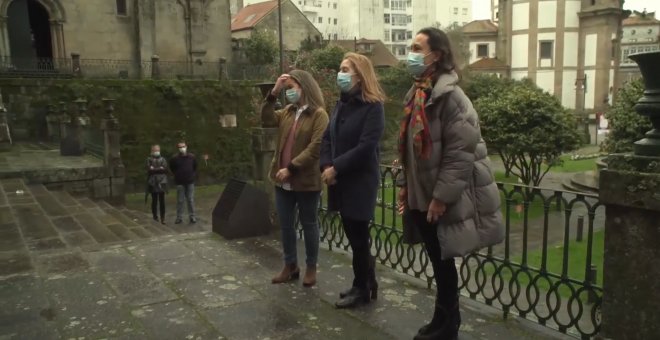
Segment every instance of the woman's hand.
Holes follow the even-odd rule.
[[[284,87],[286,82],[290,77],[291,76],[287,74],[283,74],[276,80],[276,84],[271,92],[272,95],[277,96],[278,96],[281,91]]]
[[[336,184],[336,174],[337,174],[333,166],[330,166],[325,169],[322,174],[322,179],[325,184],[329,186]]]
[[[407,188],[405,187],[400,187],[398,193],[397,205],[398,213],[399,215],[403,215],[405,209],[407,204]]]
[[[429,206],[427,214],[427,221],[430,223],[436,223],[439,219],[442,215],[443,216],[446,210],[446,205],[442,202],[434,198],[429,205]]]
[[[291,176],[291,175],[290,171],[286,168],[282,168],[284,169],[281,169],[277,172],[275,177],[278,182],[283,183],[287,181]]]

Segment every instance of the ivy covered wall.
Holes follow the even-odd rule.
[[[215,81],[89,80],[60,80],[2,79],[0,85],[11,124],[17,140],[45,140],[47,136],[45,118],[48,104],[66,102],[70,113],[77,109],[73,102],[77,97],[88,100],[88,115],[93,126],[99,126],[105,114],[101,98],[116,98],[114,115],[120,122],[122,133],[122,158],[127,170],[128,190],[141,190],[144,186],[145,177],[143,165],[153,143],[161,144],[162,153],[169,158],[176,150],[176,143],[183,138],[187,141],[190,151],[196,154],[199,162],[199,182],[203,184],[218,182],[234,176],[250,177],[252,159],[250,133],[250,128],[258,124],[257,106],[260,100],[257,90],[250,85]],[[218,120],[221,114],[236,114],[238,128],[222,128]],[[203,160],[206,153],[208,160]]]

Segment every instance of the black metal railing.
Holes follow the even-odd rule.
[[[69,78],[73,76],[72,67],[72,59],[64,58],[16,58],[5,56],[0,56],[0,76],[5,77],[27,77],[50,78]]]
[[[466,256],[457,261],[462,295],[501,309],[504,317],[514,314],[573,336],[588,339],[597,334],[600,328],[600,310],[602,298],[602,287],[598,285],[598,272],[602,272],[604,209],[597,196],[499,183],[505,221],[506,237],[503,243]],[[402,220],[396,211],[397,189],[394,184],[401,171],[399,167],[381,166],[382,179],[375,219],[371,225],[372,249],[381,264],[426,281],[430,288],[433,283],[433,270],[423,245],[403,244]],[[332,250],[337,248],[349,251],[350,247],[337,214],[329,211],[321,203],[320,214],[321,240]]]

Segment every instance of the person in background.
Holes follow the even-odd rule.
[[[468,254],[481,248],[499,243],[504,237],[499,192],[494,180],[485,144],[481,136],[478,116],[471,102],[458,85],[459,80],[449,39],[445,33],[435,28],[426,28],[419,31],[413,41],[407,62],[409,72],[414,78],[414,83],[405,99],[405,109],[399,135],[399,160],[404,170],[397,183],[399,187],[398,199],[399,211],[404,215],[404,243],[418,243],[418,239],[422,240],[432,265],[437,289],[434,313],[431,322],[420,329],[414,340],[457,339],[461,321],[459,308],[458,275],[454,259]]]
[[[347,53],[340,65],[340,71],[337,75],[337,84],[341,92],[340,97],[332,115],[330,124],[323,137],[321,156],[322,179],[328,186],[328,210],[339,212],[345,233],[352,249],[354,280],[351,288],[340,293],[340,299],[336,304],[336,308],[351,308],[377,298],[378,287],[375,276],[375,258],[370,255],[370,222],[374,217],[377,194],[380,182],[379,159],[379,142],[384,132],[384,111],[383,104],[385,96],[377,80],[373,66],[367,57],[354,53]]]
[[[160,154],[160,146],[156,144],[151,147],[151,154],[146,161],[146,168],[148,177],[147,182],[147,193],[151,194],[152,204],[152,211],[154,221],[159,221],[159,216],[161,224],[165,224],[165,194],[167,191],[167,160]],[[158,214],[158,206],[160,209],[160,214]]]
[[[281,90],[286,89],[286,98],[290,104],[275,113],[275,120],[278,124],[279,136],[269,176],[276,184],[275,192],[276,208],[280,224],[285,267],[270,281],[275,284],[297,279],[300,271],[297,265],[297,257],[295,219],[297,208],[304,235],[306,255],[306,268],[302,286],[309,287],[316,285],[317,263],[319,244],[318,208],[322,186],[319,168],[319,151],[321,140],[329,119],[324,107],[324,101],[321,89],[310,73],[302,70],[294,70],[287,74],[281,75],[262,107],[262,113],[273,112],[277,97]]]
[[[194,154],[188,152],[186,143],[182,141],[177,144],[178,154],[170,160],[170,169],[174,176],[174,180],[177,187],[177,195],[176,224],[181,224],[183,221],[184,202],[186,204],[189,217],[189,221],[193,224],[197,222],[194,210],[194,202],[195,182],[197,167],[197,162]]]

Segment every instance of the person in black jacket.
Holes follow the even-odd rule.
[[[160,153],[160,145],[153,145],[151,148],[151,154],[146,161],[146,168],[148,177],[147,182],[147,192],[151,194],[152,202],[152,211],[154,221],[159,221],[158,207],[160,207],[160,222],[165,225],[165,194],[167,191],[167,161]]]
[[[379,162],[379,142],[384,132],[384,111],[383,104],[385,96],[376,78],[372,64],[367,57],[354,53],[347,53],[340,66],[340,71],[337,76],[337,83],[341,91],[340,99],[337,103],[322,141],[320,164],[323,171],[322,179],[328,186],[328,207],[330,211],[336,211],[340,213],[343,226],[353,252],[353,269],[355,277],[351,288],[340,293],[340,300],[335,304],[339,308],[350,308],[362,303],[366,303],[377,297],[377,285],[375,275],[375,260],[370,253],[370,223],[373,219],[380,179]]]
[[[187,208],[191,224],[197,222],[194,211],[194,185],[197,168],[197,162],[195,156],[191,153],[187,152],[187,147],[186,143],[182,141],[177,146],[179,153],[170,160],[170,169],[174,176],[174,180],[177,187],[177,215],[175,223],[178,224],[182,223],[183,219],[182,220],[184,200],[187,204]]]

